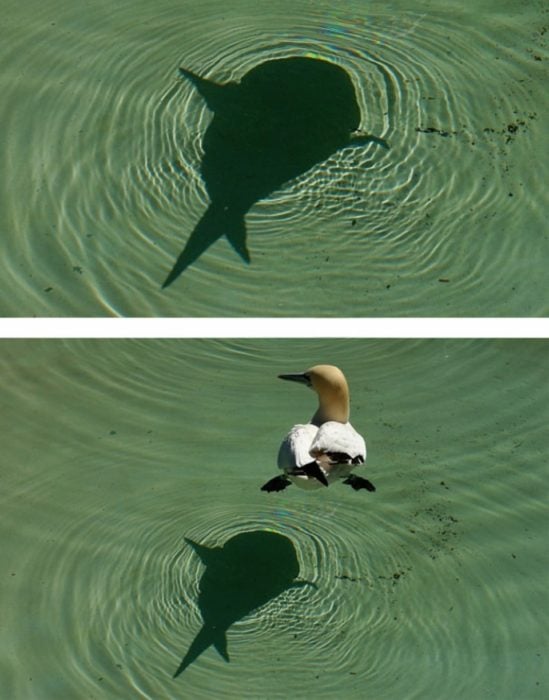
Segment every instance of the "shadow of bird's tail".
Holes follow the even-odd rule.
[[[202,654],[212,644],[225,661],[229,662],[229,657],[227,649],[227,641],[225,629],[219,630],[206,626],[204,626],[199,632],[191,644],[186,654],[182,660],[173,677],[176,678]]]
[[[215,112],[220,105],[221,101],[226,99],[237,86],[233,83],[221,85],[198,75],[184,68],[179,68],[180,75],[190,81],[198,91],[205,101],[210,109]]]
[[[163,289],[169,286],[217,240],[225,235],[235,251],[246,263],[251,262],[246,241],[246,227],[243,213],[211,204],[208,208],[193,231],[184,248],[162,286]]]

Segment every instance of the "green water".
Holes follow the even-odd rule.
[[[0,525],[1,549],[0,700],[240,699],[509,700],[547,697],[549,682],[546,660],[548,595],[547,510],[548,340],[12,340],[0,339],[2,466]],[[549,311],[547,212],[547,6],[543,2],[327,1],[323,0],[106,2],[4,1],[0,30],[1,150],[0,193],[0,317],[361,317],[411,317],[546,317]],[[366,437],[369,452],[362,473],[378,487],[374,494],[339,484],[310,493],[293,487],[267,494],[259,487],[275,475],[278,446],[291,425],[309,420],[315,409],[315,394],[276,378],[321,362],[339,365],[350,380],[353,426]]]
[[[541,2],[459,2],[397,0],[393,3],[278,0],[273,2],[168,0],[107,3],[59,0],[3,2],[0,50],[3,131],[0,187],[3,252],[0,264],[0,316],[546,316],[548,312],[547,154],[547,6]],[[286,158],[290,180],[270,188],[252,204],[245,217],[248,264],[222,234],[236,225],[219,215],[207,232],[212,242],[168,289],[160,288],[210,203],[204,174],[204,138],[213,115],[195,86],[178,76],[179,65],[219,83],[238,81],[266,62],[294,57],[331,62],[347,75],[355,91],[360,130],[385,140],[389,149],[374,143],[320,153],[309,169],[295,167],[299,142],[284,156],[284,145],[263,159],[264,133],[275,134],[279,118],[306,124],[304,137],[324,141],[332,132],[324,105],[310,119],[291,97],[266,109],[264,98],[251,99],[213,149],[213,171],[225,190],[244,191]],[[320,105],[337,102],[326,84],[316,86]],[[274,76],[273,93],[280,94],[283,78]],[[256,127],[249,112],[258,109]],[[269,94],[267,83],[256,96]]]
[[[105,698],[413,698],[430,699],[541,698],[547,696],[547,423],[548,341],[497,341],[267,340],[5,341],[0,342],[2,462],[0,521],[3,563],[0,587],[3,614],[0,632],[2,697],[26,700]],[[277,380],[278,373],[300,371],[317,362],[333,362],[344,370],[350,383],[353,425],[367,438],[368,458],[363,472],[378,486],[374,494],[337,484],[313,493],[291,487],[278,495],[261,492],[259,487],[276,472],[277,445],[292,424],[308,420],[315,408],[315,395],[304,387]],[[197,654],[179,676],[173,677],[200,631],[204,615],[227,627],[226,661],[212,645]]]

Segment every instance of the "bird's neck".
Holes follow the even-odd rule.
[[[349,419],[350,410],[348,393],[346,391],[336,390],[327,395],[319,396],[319,406],[311,421],[315,425],[319,426],[328,421],[334,421],[342,423],[347,423]]]

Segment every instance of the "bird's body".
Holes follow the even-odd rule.
[[[373,492],[376,488],[367,480],[352,474],[354,469],[366,461],[366,446],[364,438],[353,428],[349,421],[349,392],[347,383],[342,371],[332,365],[318,365],[301,374],[280,375],[281,378],[303,383],[315,390],[319,397],[319,407],[309,423],[294,425],[282,442],[278,456],[278,467],[282,470],[283,474],[272,479],[261,488],[266,491],[277,491],[282,490],[292,483],[306,489],[316,489],[340,480],[358,490],[364,488]]]
[[[366,447],[364,439],[355,430],[349,422],[344,424],[334,421],[328,421],[319,427],[311,423],[293,426],[279,448],[278,467],[286,473],[291,482],[303,488],[310,489],[322,487],[323,483],[316,478],[307,476],[306,472],[301,475],[298,471],[314,459],[322,470],[329,484],[339,479],[348,477],[354,468],[366,460]]]

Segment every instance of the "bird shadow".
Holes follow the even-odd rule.
[[[200,169],[210,202],[161,287],[167,288],[216,241],[224,235],[235,251],[246,263],[250,263],[245,220],[245,215],[256,202],[267,197],[284,184],[322,162],[339,150],[351,146],[360,146],[373,142],[388,148],[384,139],[358,131],[361,115],[354,86],[348,73],[341,67],[327,60],[304,57],[293,57],[263,62],[246,73],[240,82],[217,83],[180,67],[180,75],[192,83],[214,115],[202,139],[203,155]]]
[[[229,662],[226,633],[231,626],[287,590],[314,584],[297,580],[299,573],[299,564],[295,547],[289,538],[271,531],[259,530],[241,533],[231,538],[221,547],[209,547],[185,538],[186,543],[193,548],[205,567],[199,584],[198,605],[204,625],[195,637],[174,674],[175,679],[209,647],[213,646],[224,660]]]

